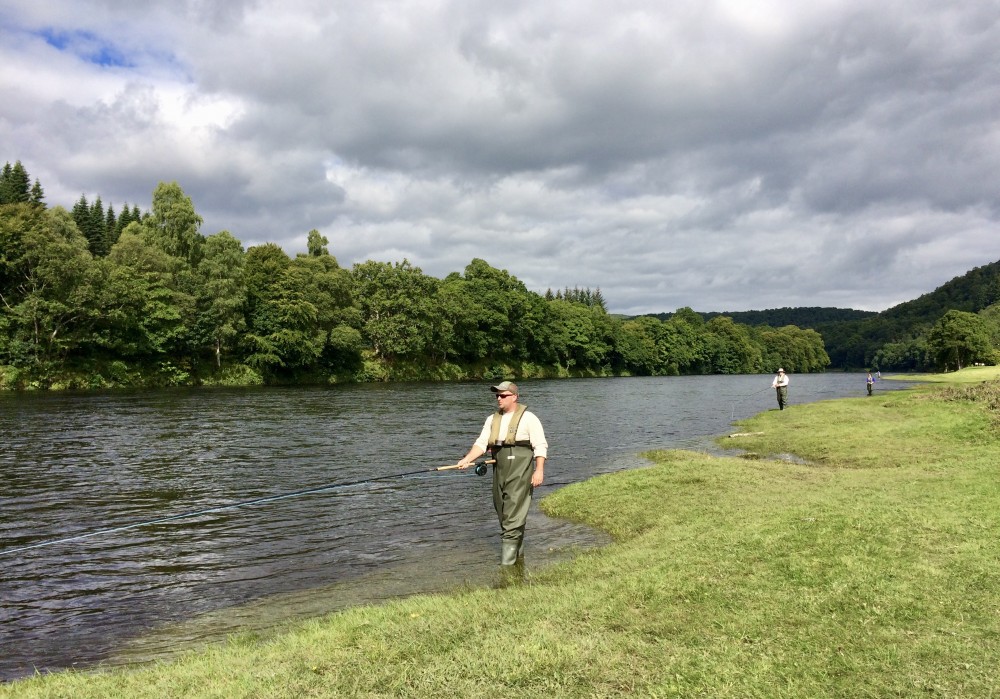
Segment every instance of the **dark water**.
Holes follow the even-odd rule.
[[[145,660],[236,631],[273,628],[294,619],[400,595],[488,583],[498,562],[497,526],[490,501],[489,479],[467,471],[406,473],[455,462],[464,455],[495,402],[485,383],[365,385],[324,388],[176,390],[135,393],[0,395],[0,679],[8,680],[41,671]],[[711,437],[729,432],[732,421],[776,406],[769,376],[570,380],[523,383],[522,400],[542,418],[550,445],[545,484],[536,495],[598,474],[642,465],[635,453],[654,447],[716,451]],[[530,568],[604,541],[598,534],[543,517],[535,505],[525,548]],[[864,374],[792,375],[790,398],[793,404],[865,393]],[[13,552],[21,547],[331,484],[353,483],[385,475],[391,478]],[[877,389],[888,390],[905,386],[884,381]]]

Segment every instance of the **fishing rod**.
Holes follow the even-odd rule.
[[[408,472],[368,478],[350,482],[333,483],[292,492],[252,499],[238,502],[125,525],[37,543],[25,546],[0,551],[0,557],[29,550],[138,528],[151,525],[166,523],[248,506],[266,503],[316,493],[424,473],[460,469],[460,464],[426,468]],[[480,476],[487,474],[487,466],[495,463],[494,459],[486,459],[474,463],[474,472]]]

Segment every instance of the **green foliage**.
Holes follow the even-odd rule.
[[[784,367],[788,371],[796,373],[822,371],[829,366],[830,360],[824,348],[823,338],[816,331],[809,329],[803,329],[793,326],[786,326],[778,329],[766,328],[757,328],[756,332],[763,349],[763,366],[766,371],[773,371],[778,367]]]
[[[889,368],[898,371],[923,371],[933,366],[933,360],[929,352],[925,335],[899,342],[890,342],[883,345],[877,350],[871,361],[871,366],[876,369]]]
[[[248,299],[248,333],[241,339],[246,363],[266,377],[284,381],[309,370],[318,362],[326,347],[329,332],[321,326],[320,309],[309,298],[310,287],[304,282],[304,267],[295,265],[279,246],[270,243],[247,250],[245,265]]]
[[[709,373],[718,374],[758,373],[764,370],[760,347],[752,341],[748,328],[735,324],[731,318],[722,316],[711,319],[705,326],[705,346]]]
[[[977,314],[954,310],[945,313],[933,327],[927,336],[928,348],[933,354],[938,365],[946,371],[950,368],[958,370],[976,361],[982,362],[992,357],[993,352],[985,323]]]
[[[362,365],[362,355],[364,344],[364,340],[360,331],[353,327],[341,324],[330,330],[326,358],[328,366],[335,374],[356,372]]]
[[[203,378],[204,385],[237,387],[244,386],[256,386],[264,384],[264,378],[261,374],[245,364],[232,364],[226,366],[221,370]]]
[[[991,305],[979,312],[992,352],[990,359],[986,360],[986,364],[996,365],[1000,364],[1000,302]]]
[[[225,230],[206,239],[204,247],[204,256],[197,269],[198,281],[196,294],[197,316],[194,332],[197,351],[207,347],[212,354],[216,368],[221,368],[223,356],[246,330],[246,320],[244,313],[247,303],[247,293],[244,275],[244,252],[240,242]]]
[[[371,261],[356,264],[353,269],[354,293],[358,301],[364,333],[376,357],[391,362],[398,358],[411,359],[429,354],[432,350],[435,328],[439,321],[440,312],[435,303],[439,281],[424,274],[405,260],[394,264]]]
[[[576,366],[586,367],[601,366],[609,349],[603,339],[592,307],[557,299],[549,302],[549,317],[552,331],[548,337],[552,349],[555,353],[559,364],[568,370]]]
[[[701,314],[707,320],[722,315],[728,316],[738,323],[753,326],[762,326],[779,327],[792,325],[797,326],[814,327],[833,322],[856,321],[874,317],[877,313],[866,311],[826,307],[784,307],[786,308],[751,311],[716,313],[712,312]]]
[[[181,353],[185,350],[189,329],[188,322],[193,317],[196,300],[184,287],[185,262],[156,247],[145,244],[137,224],[131,224],[105,258],[98,260],[102,275],[101,293],[98,300],[101,319],[96,338],[97,345],[116,356],[135,360],[162,359],[165,355]]]
[[[662,323],[651,316],[621,322],[614,350],[614,366],[620,371],[628,371],[633,374],[647,376],[656,375],[662,370],[657,340]]]
[[[84,239],[65,209],[46,210],[30,204],[14,204],[0,207],[0,240],[3,250],[0,260],[0,275],[4,337],[2,349],[9,363],[29,369],[43,384],[71,355],[85,348],[95,316],[95,301],[98,291],[98,274]]]
[[[327,246],[329,242],[327,238],[321,235],[318,230],[312,229],[307,236],[307,254],[311,257],[328,256],[329,252]]]
[[[203,219],[195,212],[193,204],[176,182],[168,183],[159,183],[154,191],[152,203],[152,215],[143,219],[140,223],[143,236],[147,243],[158,247],[169,255],[184,260],[192,267],[196,267],[201,258],[204,239],[199,230]]]
[[[8,161],[0,174],[0,205],[23,203],[31,203],[33,199],[29,176],[19,159],[12,167]]]

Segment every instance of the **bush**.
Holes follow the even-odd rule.
[[[210,386],[236,387],[245,386],[258,386],[263,385],[264,381],[261,374],[247,365],[241,364],[230,365],[220,371],[204,378],[202,384]]]

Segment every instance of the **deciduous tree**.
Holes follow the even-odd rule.
[[[976,361],[984,361],[992,358],[992,349],[984,321],[977,314],[956,310],[951,310],[944,314],[934,325],[927,337],[928,346],[935,357],[938,365],[946,371],[950,368],[958,370]]]

